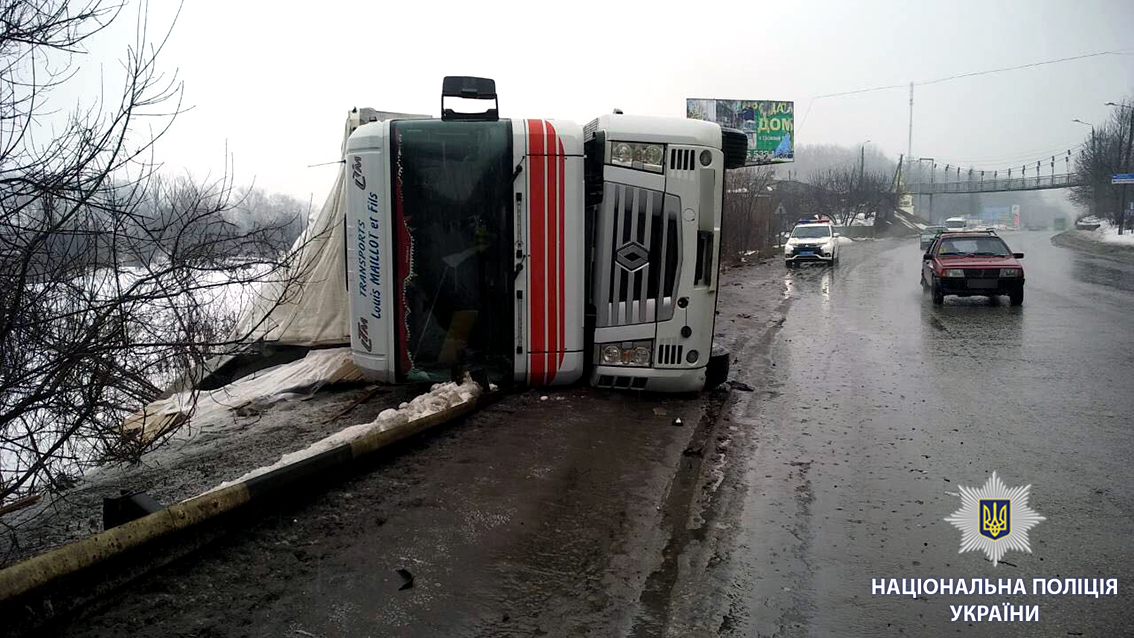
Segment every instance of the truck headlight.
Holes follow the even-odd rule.
[[[964,278],[964,269],[945,269],[943,277],[953,277]]]
[[[999,276],[1003,278],[1020,277],[1020,270],[1013,268],[1008,268],[1006,269],[1001,269],[999,275]]]
[[[618,345],[612,344],[608,344],[601,347],[601,360],[603,364],[617,365],[621,363],[622,350]]]
[[[665,145],[624,142],[614,142],[611,153],[611,161],[613,165],[659,173],[663,172],[663,165],[665,153]]]
[[[639,367],[650,367],[652,360],[652,340],[644,340],[642,341],[631,341],[602,344],[598,344],[599,358],[601,364],[605,365]]]
[[[613,148],[611,160],[613,164],[627,167],[632,166],[633,158],[633,150],[631,145],[627,143],[616,143]]]
[[[643,346],[637,346],[632,350],[631,360],[632,364],[638,366],[647,366],[650,364],[651,356],[650,348]]]

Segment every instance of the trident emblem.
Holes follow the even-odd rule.
[[[1010,534],[1010,523],[1011,501],[1007,499],[980,499],[980,534],[993,540],[997,540]]]

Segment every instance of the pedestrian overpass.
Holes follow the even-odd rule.
[[[1001,178],[995,175],[991,178],[987,176],[972,176],[965,180],[951,181],[936,181],[908,184],[905,191],[911,195],[960,194],[987,193],[1018,191],[1032,191],[1075,187],[1083,184],[1080,176],[1074,173],[1044,175]]]

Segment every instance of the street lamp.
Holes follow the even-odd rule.
[[[1077,119],[1072,119],[1072,122],[1074,122],[1089,126],[1093,129],[1094,129],[1094,125],[1076,118]]]

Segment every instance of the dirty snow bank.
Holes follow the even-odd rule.
[[[467,377],[461,384],[451,382],[434,385],[429,392],[420,395],[409,402],[403,403],[396,409],[388,409],[380,413],[374,421],[351,426],[324,438],[301,450],[283,455],[275,464],[258,468],[230,481],[222,483],[204,494],[216,491],[306,459],[369,435],[397,428],[411,422],[475,400],[482,391],[477,383]]]
[[[1091,231],[1087,231],[1090,237],[1095,240],[1105,243],[1117,244],[1134,246],[1134,234],[1130,229],[1126,229],[1123,235],[1118,235],[1118,227],[1107,221],[1103,221],[1098,229]]]

